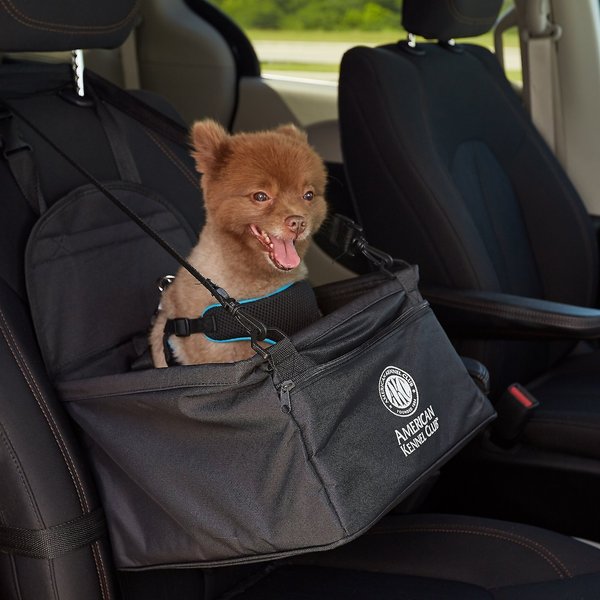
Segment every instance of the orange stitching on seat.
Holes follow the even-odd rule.
[[[97,541],[92,544],[92,552],[98,575],[103,600],[108,600],[109,596],[110,597],[108,581],[106,575],[106,570],[102,556],[102,552],[99,541]],[[102,572],[100,572],[100,568],[98,564],[98,560],[100,563]]]
[[[504,531],[482,527],[478,529],[433,527],[422,526],[413,528],[387,529],[379,531],[372,531],[371,534],[404,533],[422,532],[429,533],[453,533],[475,535],[500,539],[504,541],[508,541],[521,546],[537,554],[547,562],[555,571],[561,579],[572,576],[569,570],[566,566],[551,550],[534,540],[518,534],[508,534]]]
[[[12,0],[0,0],[0,4],[2,5],[9,16],[26,27],[61,33],[74,33],[97,34],[110,33],[124,27],[136,14],[141,0],[137,0],[129,13],[119,21],[109,25],[100,26],[84,25],[71,25],[49,22],[30,17],[19,10],[12,2]]]
[[[65,443],[56,425],[53,421],[43,396],[24,359],[20,351],[2,310],[0,308],[0,318],[4,327],[0,326],[0,330],[28,386],[40,408],[66,464],[79,499],[80,506],[85,513],[89,512],[89,505],[83,487],[71,458],[68,453]]]
[[[11,459],[15,466],[27,495],[32,509],[43,529],[46,527],[44,520],[35,501],[29,484],[21,467],[20,461],[18,460],[11,442],[6,431],[0,424],[0,437],[4,444]],[[0,518],[0,522],[2,522],[3,518]]]
[[[82,511],[86,514],[90,512],[88,500],[82,483],[59,430],[53,421],[42,394],[20,351],[2,310],[0,308],[0,330],[13,356],[49,427],[69,472],[77,494]],[[92,553],[101,589],[103,599],[108,600],[108,586],[106,578],[106,570],[99,551],[95,549],[96,542],[92,547]],[[98,563],[98,558],[101,564],[102,574]]]
[[[154,135],[153,132],[146,128],[143,128],[145,132],[152,140],[180,171],[197,190],[201,191],[201,188],[197,179],[193,177],[189,170],[181,160],[166,146],[161,142],[159,138]]]

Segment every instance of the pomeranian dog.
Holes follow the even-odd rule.
[[[188,260],[197,270],[238,299],[256,298],[268,295],[286,285],[306,278],[307,272],[303,259],[314,233],[325,219],[327,209],[324,197],[326,171],[322,160],[308,143],[306,135],[293,125],[284,125],[271,131],[230,135],[217,123],[210,119],[194,123],[191,133],[194,159],[201,178],[205,207],[205,224]],[[166,320],[178,318],[196,319],[215,300],[204,287],[184,269],[180,267],[173,282],[163,292],[159,310],[151,329],[149,338],[153,362],[156,367],[167,367],[163,343]],[[169,336],[168,343],[176,362],[183,365],[242,360],[255,354],[247,340],[216,344],[201,333],[185,337]]]

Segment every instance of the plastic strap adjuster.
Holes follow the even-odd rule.
[[[187,337],[191,335],[191,330],[189,320],[185,318],[177,318],[172,320],[173,326],[173,333],[178,337]]]

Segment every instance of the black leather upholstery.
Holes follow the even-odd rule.
[[[534,527],[488,519],[448,515],[424,514],[420,515],[395,515],[387,517],[366,534],[351,544],[327,553],[298,558],[293,564],[308,564],[407,575],[449,581],[457,581],[490,590],[503,587],[555,581],[597,572],[599,552],[597,548],[583,544],[571,538]]]
[[[451,333],[464,336],[482,334],[492,337],[510,336],[525,339],[556,339],[597,340],[600,336],[600,310],[504,293],[474,290],[460,290],[437,287],[424,287],[423,292]]]
[[[582,600],[595,598],[588,591],[600,583],[596,575],[572,578],[565,582],[561,581],[522,587],[488,590],[456,581],[438,580],[396,575],[349,571],[341,569],[332,569],[292,567],[284,567],[274,571],[239,598],[243,600],[306,600],[310,598],[318,598],[326,589],[328,600],[344,600],[348,598],[375,598],[382,600],[566,600],[565,590],[573,591]]]
[[[88,466],[64,411],[57,400],[46,374],[31,325],[26,305],[2,279],[0,283],[0,369],[3,375],[0,390],[0,457],[2,485],[0,491],[0,526],[34,530],[43,529],[61,524],[91,512],[99,507],[99,502]],[[51,560],[32,559],[25,556],[0,553],[0,597],[9,600],[20,598],[53,598],[53,590],[58,590],[58,599],[97,598],[101,589],[108,599],[114,594],[108,541],[104,538],[87,547]],[[77,572],[77,586],[70,580],[73,572]]]
[[[246,571],[216,570],[208,575],[217,598],[219,590],[229,589],[227,597],[239,600],[309,600],[325,598],[329,600],[355,599],[408,600],[565,600],[576,597],[585,600],[595,600],[600,580],[600,551],[596,548],[564,536],[533,527],[487,519],[434,514],[430,515],[392,515],[385,518],[369,532],[350,544],[328,552],[317,553],[275,563],[247,567]],[[143,597],[157,589],[156,577],[146,577],[141,573],[126,573],[123,580],[123,587]],[[199,595],[202,584],[191,573],[185,573],[184,580],[192,599],[194,588]],[[172,600],[165,586],[164,594],[152,595],[153,600]],[[176,572],[167,574],[175,583]]]
[[[98,48],[113,48],[119,46],[126,38],[136,19],[140,0],[104,0],[100,2],[75,2],[67,0],[3,0],[0,4],[0,30],[2,34],[0,45],[2,51],[53,51]]]
[[[28,235],[37,218],[18,189],[4,160],[0,160],[0,184],[4,192],[0,204],[0,219],[5,225],[0,241],[0,364],[2,375],[0,390],[0,480],[0,526],[37,530],[62,524],[90,513],[100,505],[85,454],[65,413],[55,394],[38,349],[30,318],[23,272],[23,257]],[[10,101],[104,181],[118,178],[119,174],[94,108],[74,105],[56,93],[71,82],[70,65],[0,65],[0,88]],[[93,544],[52,560],[34,559],[0,552],[0,598],[8,600],[19,598],[73,600],[116,597],[109,545],[105,537]],[[139,166],[140,175],[146,186],[174,199],[189,222],[197,229],[202,217],[199,201],[199,184],[187,151],[151,135],[132,120],[121,115],[119,119]],[[21,123],[21,134],[34,149],[44,193],[49,205],[85,182]],[[35,99],[29,97],[17,99],[33,87],[42,94]]]

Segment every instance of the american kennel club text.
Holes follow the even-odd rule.
[[[381,374],[379,382],[379,395],[385,407],[394,415],[406,418],[416,413],[419,405],[419,396],[417,387],[412,377],[405,371],[393,366],[387,366]],[[399,429],[395,429],[397,441],[405,457],[409,456],[439,430],[439,420],[434,411],[433,407],[430,405]]]

